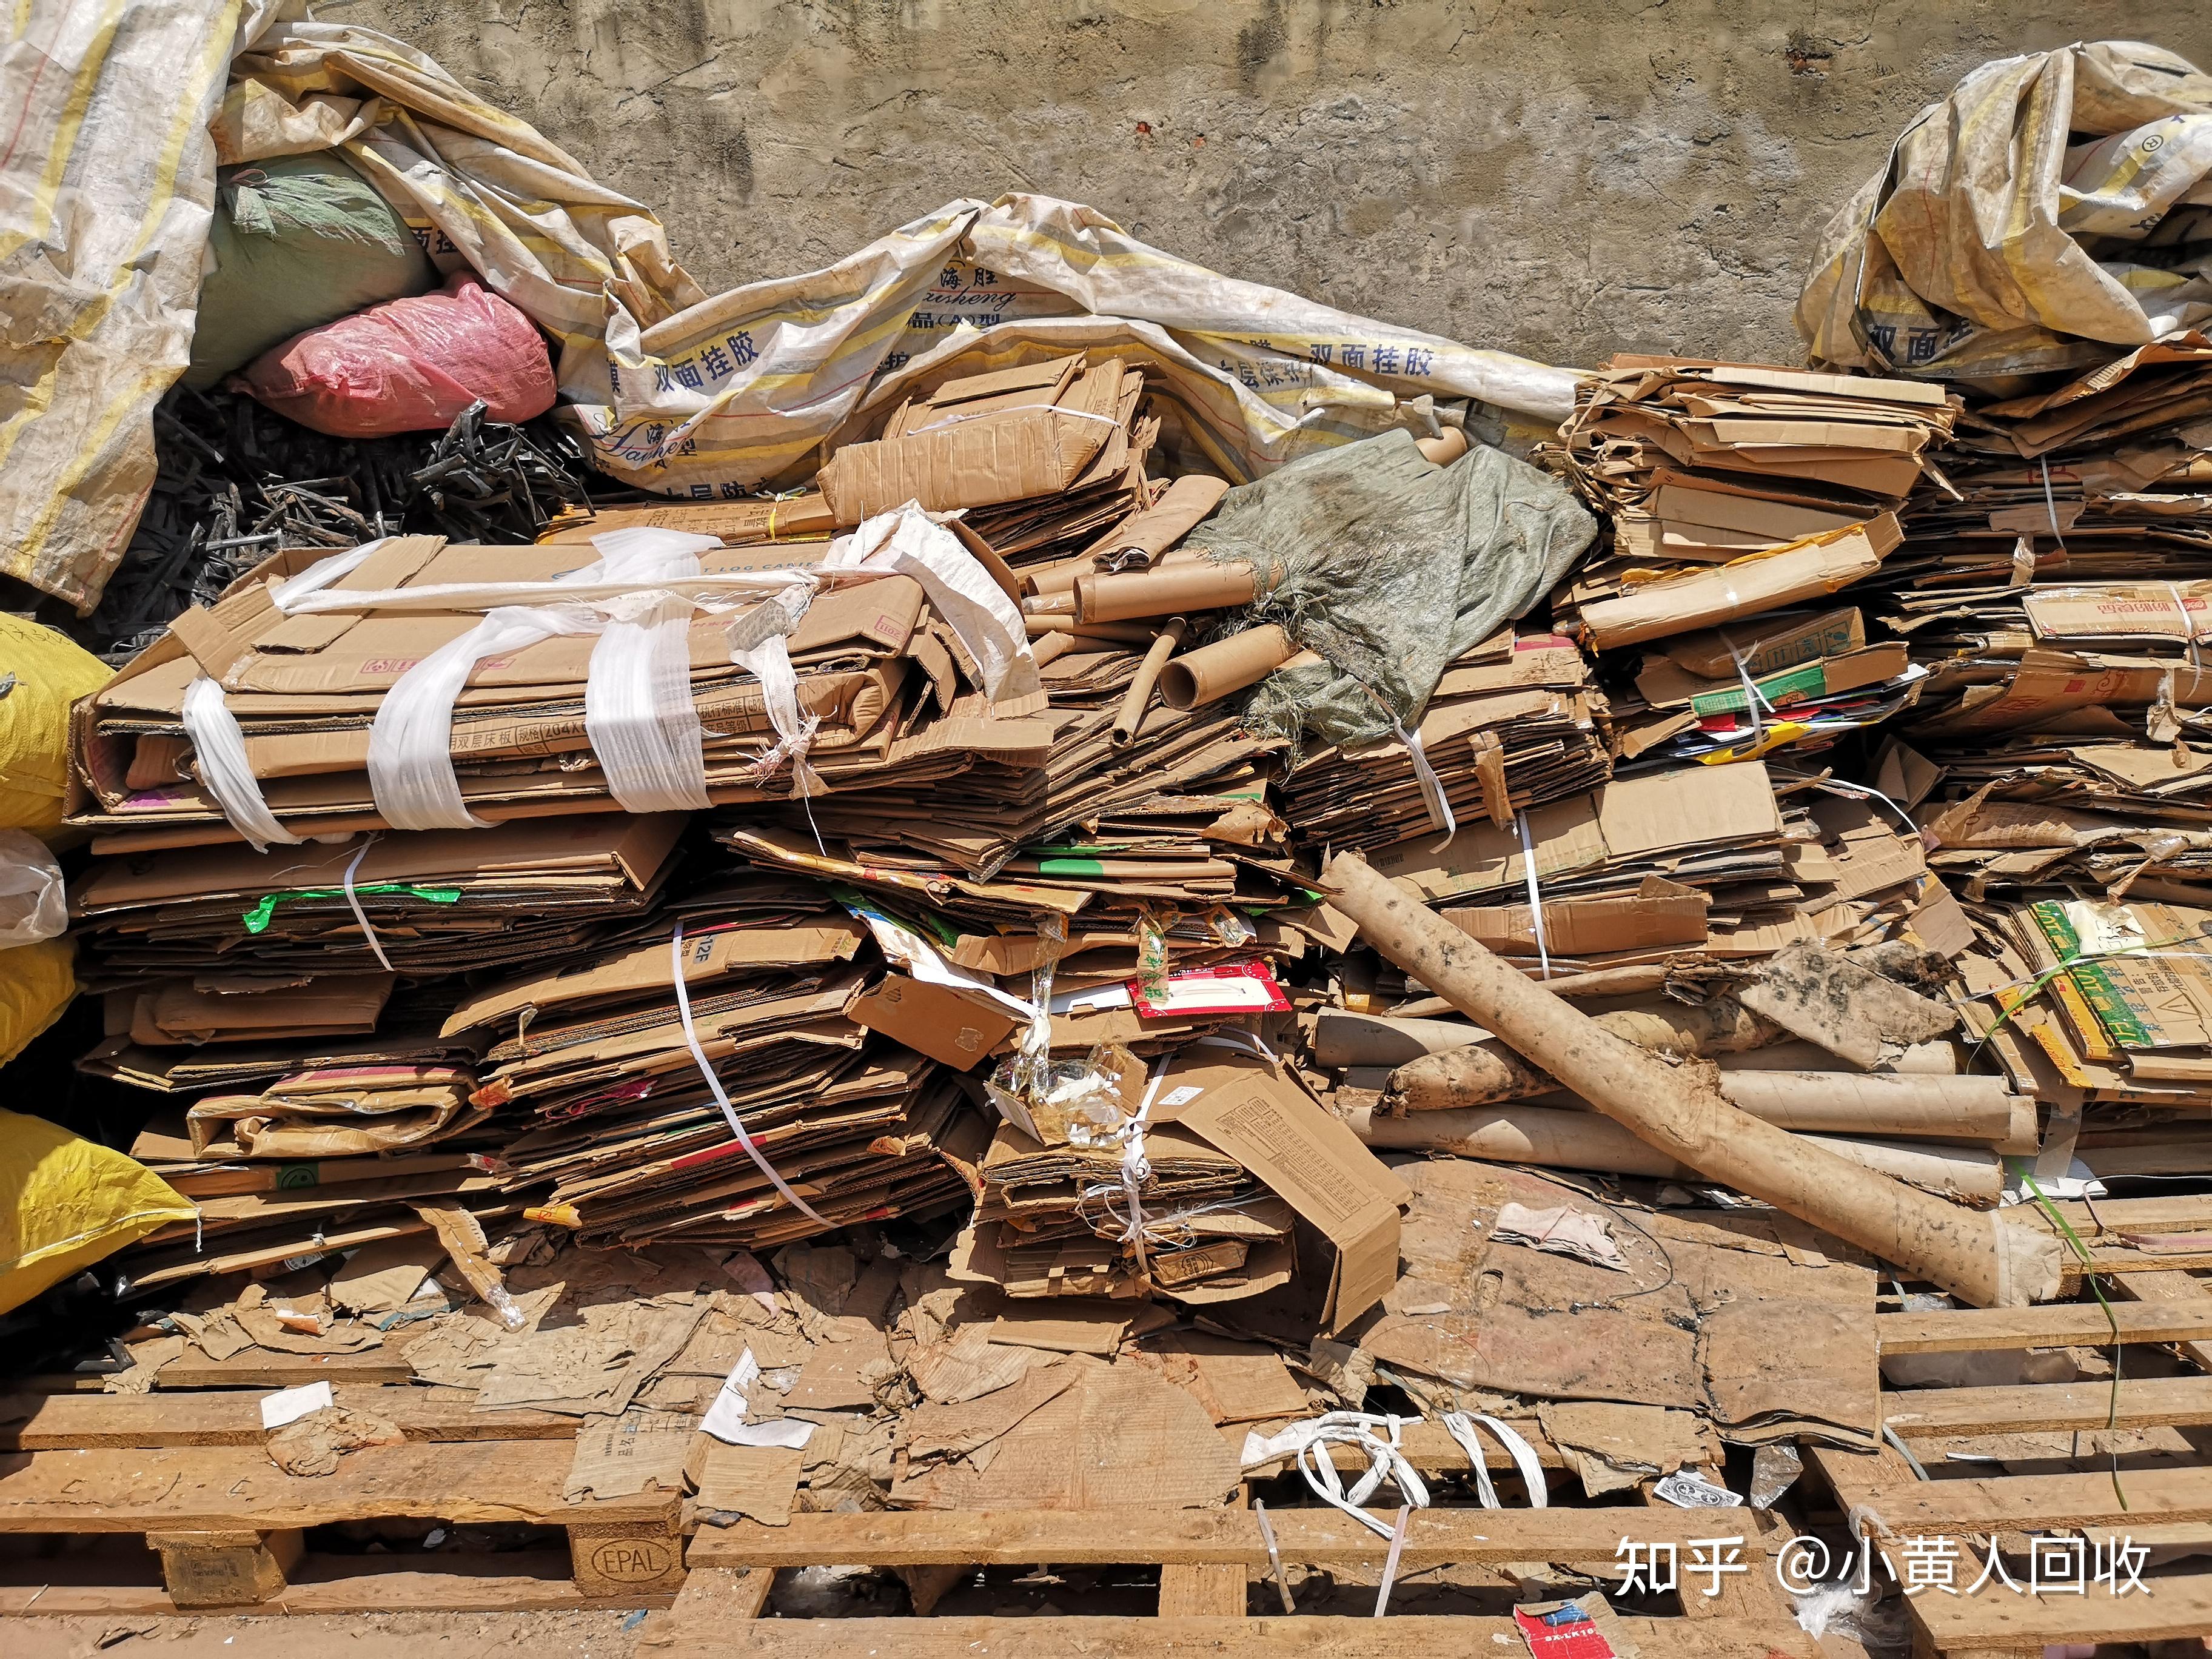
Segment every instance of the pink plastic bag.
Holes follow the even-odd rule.
[[[294,337],[263,354],[229,383],[265,405],[315,430],[338,437],[363,438],[446,428],[473,402],[482,398],[492,420],[515,423],[544,412],[556,401],[556,385],[546,343],[524,313],[465,272],[456,274],[436,293],[386,301]]]

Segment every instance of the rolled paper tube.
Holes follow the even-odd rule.
[[[1175,650],[1180,646],[1188,629],[1184,619],[1178,617],[1170,620],[1157,636],[1143,659],[1113,722],[1110,733],[1113,743],[1122,744],[1132,741],[1141,722],[1161,672]]]
[[[1297,653],[1285,632],[1278,625],[1264,624],[1182,654],[1164,665],[1159,681],[1162,696],[1170,708],[1183,710],[1203,706],[1258,682],[1289,661]]]
[[[1362,1108],[1346,1115],[1356,1135],[1374,1149],[1443,1152],[1478,1159],[1675,1181],[1702,1180],[1698,1172],[1668,1158],[1625,1127],[1598,1113],[1520,1103],[1392,1117]],[[1992,1151],[1824,1135],[1790,1135],[1789,1141],[1898,1181],[1964,1196],[1994,1197],[2002,1189],[2002,1163]]]
[[[1400,1066],[1426,1054],[1436,1054],[1480,1042],[1489,1035],[1480,1028],[1458,1019],[1396,1018],[1326,1008],[1317,1015],[1311,1042],[1311,1055],[1316,1065],[1330,1068],[1366,1066]]]
[[[1208,560],[1191,560],[1141,572],[1079,575],[1073,586],[1075,616],[1084,623],[1184,614],[1249,605],[1257,592],[1253,567],[1244,562],[1219,563]]]
[[[1078,624],[1069,614],[1054,617],[1031,616],[1025,617],[1025,632],[1032,638],[1055,633],[1066,634],[1077,639],[1133,645],[1148,645],[1158,631],[1152,626],[1138,623]]]
[[[1756,1050],[1729,1052],[1713,1056],[1723,1071],[1844,1072],[1848,1064],[1816,1044],[1792,1038]],[[1958,1046],[1947,1038],[1916,1043],[1883,1069],[1886,1073],[1931,1076],[1960,1074],[1962,1069]]]
[[[1148,574],[1145,571],[1115,573],[1101,570],[1091,558],[1081,557],[1024,573],[1028,592],[1037,599],[1066,599],[1070,605],[1077,580],[1083,576],[1122,574]],[[1203,554],[1193,550],[1176,549],[1166,553],[1149,566],[1148,570],[1214,563]]]
[[[1959,1077],[1827,1072],[1723,1072],[1718,1084],[1723,1097],[1759,1119],[1798,1133],[1882,1137],[1917,1141],[1979,1145],[2008,1152],[2036,1151],[2032,1122],[2033,1099],[2012,1094],[2004,1078],[1985,1075]],[[1589,1103],[1563,1090],[1526,1097],[1531,1104],[1590,1110]],[[2024,1146],[2016,1144],[2025,1128],[2029,1136]]]
[[[2057,1296],[2061,1280],[2061,1241],[1990,1212],[1971,1210],[1867,1168],[1863,1152],[1844,1152],[1767,1123],[1731,1103],[1720,1093],[1718,1069],[1699,1060],[1673,1066],[1606,1029],[1498,958],[1352,853],[1331,858],[1322,873],[1331,905],[1356,924],[1363,939],[1382,956],[1662,1155],[1828,1231],[1978,1306],[2021,1306]]]
[[[1024,617],[1075,617],[1075,605],[1072,583],[1068,589],[1056,592],[1039,591],[1024,598],[1020,603]]]
[[[1427,459],[1439,466],[1447,465],[1467,453],[1470,446],[1465,432],[1458,428],[1446,428],[1437,437],[1416,439],[1416,447]]]
[[[1074,647],[1077,641],[1070,633],[1052,632],[1034,639],[1031,645],[1031,655],[1037,665],[1042,668]]]

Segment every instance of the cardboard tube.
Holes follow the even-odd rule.
[[[1447,427],[1437,437],[1416,439],[1416,447],[1427,459],[1439,466],[1448,465],[1468,453],[1470,442],[1462,428]]]
[[[1516,1103],[1395,1117],[1360,1108],[1348,1115],[1358,1138],[1374,1149],[1440,1152],[1492,1162],[1523,1164],[1607,1174],[1682,1181],[1704,1179],[1700,1173],[1670,1158],[1618,1123],[1597,1113]],[[1972,1197],[1995,1197],[2002,1188],[2002,1161],[1987,1149],[1949,1148],[1826,1136],[1794,1136],[1775,1130],[1798,1147],[1837,1159],[1860,1175],[1874,1175]]]
[[[1074,612],[1079,621],[1087,623],[1195,612],[1249,605],[1256,593],[1254,569],[1249,563],[1201,561],[1177,563],[1141,572],[1079,575],[1073,587]]]
[[[1038,667],[1045,666],[1073,647],[1076,642],[1072,634],[1056,631],[1033,639],[1031,645],[1031,654]]]
[[[1722,1073],[1719,1087],[1725,1098],[1763,1120],[1797,1132],[1959,1140],[2009,1145],[2015,1135],[2014,1097],[2003,1077],[1863,1074],[1807,1071],[1747,1071]]]
[[[1144,574],[1101,571],[1093,559],[1080,557],[1060,563],[1024,573],[1025,589],[1029,595],[1045,599],[1064,599],[1072,605],[1075,583],[1082,576],[1114,574]],[[1177,549],[1164,554],[1146,568],[1151,570],[1214,562],[1197,550]]]
[[[1758,1050],[1730,1052],[1714,1056],[1722,1071],[1749,1070],[1802,1071],[1836,1073],[1847,1063],[1818,1045],[1798,1039],[1786,1039]],[[1942,1075],[1960,1074],[1960,1066],[1957,1045],[1946,1037],[1915,1044],[1885,1066],[1885,1074]]]
[[[1431,1051],[1401,1064],[1389,1080],[1387,1103],[1394,1112],[1452,1109],[1547,1093],[1558,1085],[1543,1072],[1523,1062],[1501,1043],[1492,1041]],[[1649,1006],[1617,1010],[1595,1016],[1594,1024],[1650,1053],[1681,1056],[1705,1055],[1734,1048],[1750,1048],[1778,1034],[1778,1030],[1728,998],[1695,1006],[1658,1001]],[[1446,1024],[1424,1021],[1407,1024]]]
[[[1033,638],[1053,633],[1064,633],[1080,640],[1131,645],[1148,645],[1158,631],[1152,626],[1139,623],[1077,624],[1072,616],[1031,616],[1025,617],[1025,632]]]
[[[1154,640],[1144,657],[1112,724],[1110,738],[1116,745],[1131,743],[1139,729],[1162,669],[1185,637],[1187,624],[1182,617],[1171,619]]]
[[[1296,651],[1281,627],[1266,623],[1185,653],[1166,665],[1160,676],[1161,695],[1170,708],[1184,710],[1206,705],[1258,682],[1291,659]]]
[[[1350,853],[1332,858],[1323,875],[1333,903],[1381,954],[1664,1155],[1843,1238],[1977,1306],[2020,1306],[2058,1294],[2061,1241],[2055,1234],[2033,1232],[1992,1213],[1970,1212],[1755,1118],[1721,1097],[1717,1068],[1696,1061],[1675,1067],[1612,1033],[1504,963]]]
[[[1401,1019],[1326,1008],[1317,1014],[1310,1049],[1315,1065],[1333,1068],[1358,1066],[1399,1066],[1427,1054],[1441,1053],[1483,1040],[1489,1035],[1480,1028],[1455,1019]]]

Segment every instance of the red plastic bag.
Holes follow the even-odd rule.
[[[230,382],[269,407],[317,431],[338,437],[367,438],[416,430],[442,430],[478,398],[495,422],[517,422],[544,412],[556,400],[556,385],[546,343],[525,314],[465,272],[451,276],[440,292],[386,301],[294,337],[263,354]]]

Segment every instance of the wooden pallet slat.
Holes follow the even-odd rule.
[[[1252,1618],[1203,1617],[1141,1619],[1065,1617],[776,1620],[683,1639],[658,1652],[668,1659],[1405,1659],[1409,1655],[1462,1656],[1527,1652],[1510,1618],[1395,1614],[1384,1619],[1299,1615]],[[1820,1650],[1801,1630],[1764,1621],[1625,1618],[1622,1626],[1643,1659],[1820,1659]]]
[[[2109,1381],[1994,1387],[1928,1388],[1885,1392],[1881,1398],[1883,1423],[1905,1439],[2041,1431],[2056,1432],[2212,1425],[2212,1376],[2125,1378],[2117,1391]]]
[[[2115,1322],[2124,1343],[2168,1343],[2212,1340],[2212,1297],[2205,1297],[2201,1306],[2115,1303],[2109,1319],[2104,1308],[2094,1303],[2051,1304],[2017,1309],[1965,1309],[1881,1315],[1876,1321],[1880,1352],[1884,1355],[2002,1351],[2069,1346],[2100,1346],[2111,1343]]]

